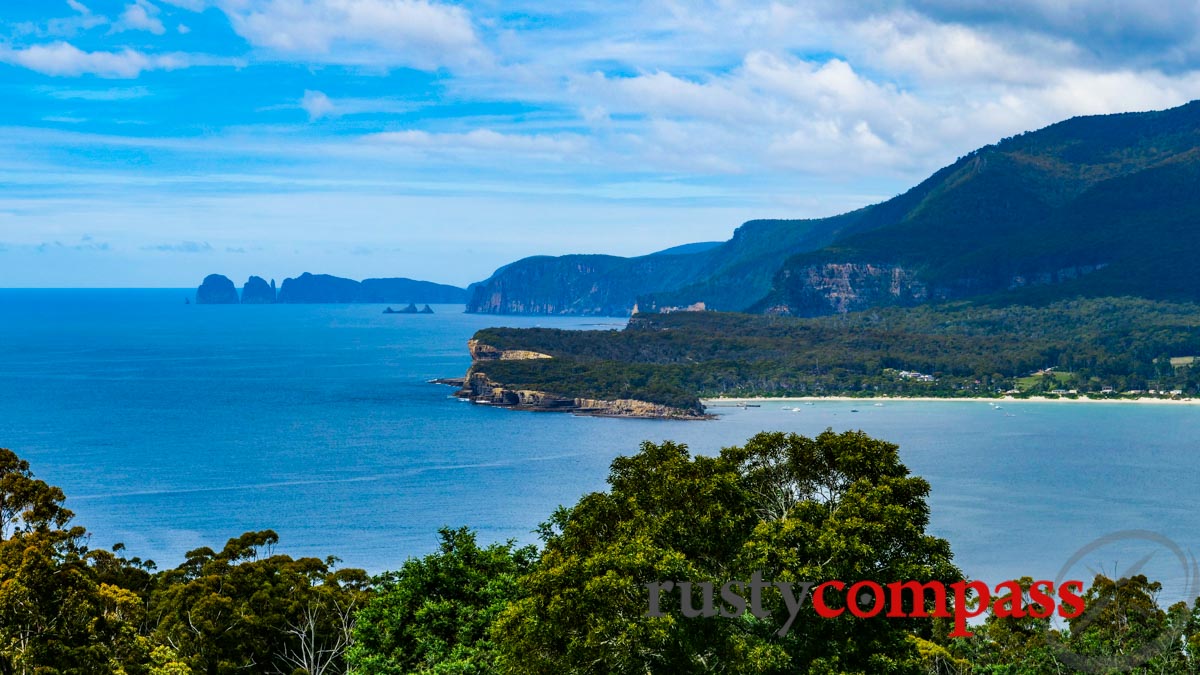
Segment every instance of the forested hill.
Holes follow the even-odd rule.
[[[645,401],[684,410],[701,410],[700,398],[726,396],[899,396],[975,397],[1052,394],[1109,397],[1144,394],[1200,397],[1200,305],[1122,298],[1059,301],[1043,306],[1002,306],[961,301],[913,308],[889,308],[814,318],[801,318],[705,312],[635,315],[624,331],[494,328],[475,333],[473,354],[489,350],[542,357],[475,360],[468,377],[482,377],[492,386],[569,398]]]
[[[497,270],[489,279],[469,286],[467,312],[507,314],[629,315],[640,296],[708,284],[713,287],[704,295],[707,308],[731,310],[743,308],[769,292],[774,273],[791,254],[818,249],[832,241],[844,219],[813,220],[755,220],[741,225],[730,240],[712,247],[686,245],[635,258],[600,255],[535,256],[517,261]]]
[[[879,306],[905,305],[1015,291],[1021,300],[1047,301],[1081,295],[1128,295],[1161,299],[1200,300],[1200,270],[1186,261],[1200,254],[1200,196],[1200,101],[1165,111],[1074,118],[973,151],[905,193],[882,203],[826,219],[751,221],[739,228],[730,242],[698,252],[624,259],[608,256],[535,257],[512,263],[469,289],[468,311],[501,313],[616,314],[687,307],[814,316]]]

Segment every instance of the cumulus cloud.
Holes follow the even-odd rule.
[[[88,75],[112,79],[130,79],[138,77],[142,72],[157,70],[173,70],[202,65],[237,65],[241,62],[236,59],[211,57],[204,55],[180,53],[151,54],[125,47],[118,51],[84,51],[67,42],[59,41],[46,44],[36,44],[21,49],[0,45],[0,63],[15,64],[46,75],[70,77]]]
[[[424,0],[224,0],[220,6],[230,19],[235,31],[253,45],[281,54],[325,62],[389,66],[396,65],[429,69],[464,63],[479,57],[482,49],[468,11],[459,6]]]
[[[153,56],[128,48],[116,52],[101,51],[87,52],[61,40],[55,43],[34,45],[23,49],[0,47],[0,61],[15,64],[50,76],[76,76],[84,74],[92,74],[107,78],[135,78],[143,71],[148,70],[181,68],[186,64],[181,56]]]
[[[388,98],[343,98],[333,99],[322,91],[306,90],[297,105],[306,112],[311,121],[329,117],[369,114],[390,114],[408,112],[416,109],[418,105],[410,102]],[[274,108],[282,108],[297,107],[291,105],[282,105]]]
[[[109,19],[102,15],[94,13],[88,6],[77,0],[67,0],[68,7],[76,13],[72,16],[51,18],[41,25],[30,23],[17,25],[17,32],[42,36],[59,37],[69,37],[77,34],[109,23]]]
[[[114,25],[112,29],[116,32],[131,30],[142,30],[158,35],[164,35],[165,28],[162,22],[158,17],[160,9],[146,0],[137,0],[126,6],[118,21]]]
[[[306,111],[310,119],[314,120],[334,114],[337,108],[329,97],[322,92],[318,91],[306,90],[300,102],[300,106]]]

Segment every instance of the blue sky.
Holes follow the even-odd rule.
[[[194,286],[207,272],[223,272],[240,284],[250,273],[280,279],[310,270],[352,277],[406,276],[464,285],[521,256],[575,252],[638,254],[686,242],[725,239],[748,218],[829,216],[891,196],[975,147],[1074,115],[1170,107],[1200,97],[1200,9],[1194,1],[1167,0],[1144,8],[1127,2],[935,0],[789,3],[723,1],[599,2],[376,0],[5,0],[0,12],[0,286]]]

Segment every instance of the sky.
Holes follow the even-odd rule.
[[[977,147],[1072,116],[1168,108],[1200,97],[1200,4],[1192,0],[1136,3],[1119,0],[815,0],[808,2],[553,0],[2,0],[0,18],[0,287],[194,287],[208,272],[224,273],[240,285],[250,274],[280,279],[310,270],[355,278],[402,276],[465,285],[522,256],[578,252],[638,255],[686,242],[724,240],[746,219],[825,217],[888,198]]]

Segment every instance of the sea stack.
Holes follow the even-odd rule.
[[[270,285],[262,278],[257,276],[251,276],[244,285],[241,300],[241,304],[274,304],[277,300],[276,289],[274,283],[274,279]]]
[[[223,275],[212,274],[207,276],[197,290],[196,299],[196,304],[238,304],[239,300],[236,288],[231,280]]]
[[[425,304],[419,313],[424,314],[433,314],[434,312],[429,304]]]

